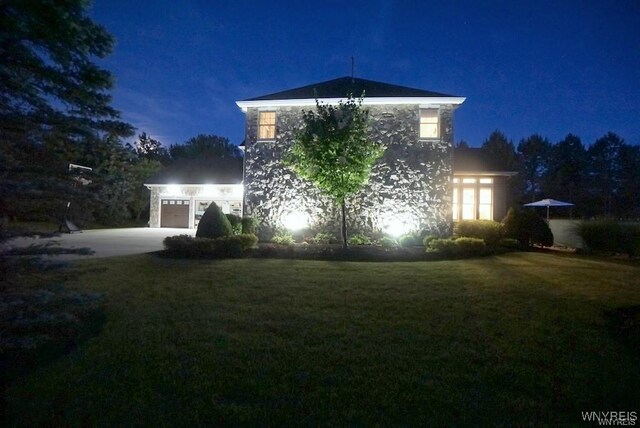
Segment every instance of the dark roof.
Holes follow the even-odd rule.
[[[302,99],[327,98],[342,98],[351,94],[357,98],[363,94],[367,97],[453,97],[455,96],[425,90],[406,87],[358,78],[353,78],[348,76],[327,81],[257,97],[244,100],[243,101],[279,100]]]
[[[480,148],[458,147],[454,149],[453,162],[453,169],[454,173],[469,172],[509,172],[509,168],[506,168],[494,159],[489,156]]]
[[[242,182],[243,166],[243,160],[240,158],[231,158],[197,159],[188,159],[176,161],[145,181],[145,184],[238,184]]]

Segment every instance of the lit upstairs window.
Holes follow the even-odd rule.
[[[275,139],[276,121],[276,113],[273,111],[259,111],[258,126],[258,140],[271,140]]]
[[[439,118],[437,109],[420,109],[420,138],[430,139],[434,139],[439,137]]]

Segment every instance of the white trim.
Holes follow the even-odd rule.
[[[464,97],[368,97],[364,97],[362,105],[390,105],[407,104],[425,106],[435,106],[432,108],[437,108],[443,105],[460,105],[467,99]],[[239,108],[244,112],[249,108],[277,107],[286,106],[312,106],[316,105],[316,99],[311,98],[307,99],[293,99],[271,100],[235,101]],[[318,101],[327,104],[336,104],[347,101],[347,98],[319,98]]]

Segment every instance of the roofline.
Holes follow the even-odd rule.
[[[455,171],[454,169],[453,175],[464,175],[487,176],[503,176],[512,177],[518,174],[518,172],[510,171],[479,171],[475,170],[465,171]]]
[[[448,105],[460,105],[467,99],[464,97],[365,97],[362,102],[363,105],[380,105],[403,104]],[[235,102],[241,110],[246,113],[248,108],[291,106],[315,106],[317,101],[328,104],[337,104],[340,102],[346,102],[349,98],[320,98],[317,100],[315,98],[297,99],[287,99],[240,101]]]

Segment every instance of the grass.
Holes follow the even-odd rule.
[[[581,424],[581,411],[639,410],[640,359],[638,351],[616,333],[607,312],[640,304],[639,266],[548,254],[519,253],[480,259],[422,263],[370,263],[251,259],[212,261],[167,260],[148,255],[78,262],[80,276],[65,287],[104,293],[106,322],[102,332],[72,352],[13,382],[6,391],[10,423],[22,426],[59,425],[389,425],[476,425]]]

